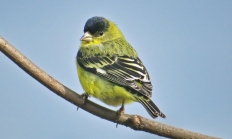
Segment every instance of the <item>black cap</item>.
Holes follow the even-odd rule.
[[[84,28],[84,32],[88,32],[87,31],[91,33],[93,35],[97,32],[103,32],[107,31],[107,30],[109,27],[109,23],[105,18],[96,16],[94,17],[93,17],[87,20],[87,21]]]

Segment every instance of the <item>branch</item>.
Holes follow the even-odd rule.
[[[153,121],[137,115],[133,115],[123,114],[118,119],[117,112],[106,108],[99,105],[91,101],[87,100],[81,107],[81,108],[90,113],[107,120],[116,123],[117,119],[119,124],[127,126],[133,129],[147,132],[161,136],[166,137],[173,138],[177,138],[200,139],[204,138],[205,139],[218,139],[218,138],[196,133],[182,129],[174,127]],[[34,78],[53,92],[75,105],[79,107],[83,102],[82,97],[56,80],[34,64],[21,53],[0,36],[0,51],[3,53],[9,58],[16,64],[31,76]]]

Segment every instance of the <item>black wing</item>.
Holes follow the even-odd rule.
[[[141,95],[150,98],[152,94],[152,85],[147,71],[143,64],[139,58],[134,58],[126,56],[117,56],[117,55],[110,57],[103,57],[97,56],[87,57],[85,58],[81,56],[80,52],[79,52],[77,57],[77,61],[79,65],[80,66],[86,70],[99,76],[119,85],[120,85],[137,92]]]

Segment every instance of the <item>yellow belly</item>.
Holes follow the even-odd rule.
[[[125,104],[128,103],[134,102],[136,100],[133,95],[129,92],[123,87],[118,86],[98,76],[86,71],[82,68],[78,66],[77,65],[78,74],[80,82],[85,92],[94,97],[97,98],[105,103],[109,105],[116,106],[122,105],[123,99]]]

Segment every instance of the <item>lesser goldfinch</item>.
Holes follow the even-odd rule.
[[[116,24],[109,20],[102,17],[95,16],[87,20],[87,21],[84,27],[84,35],[80,38],[81,44],[79,50],[77,54],[76,59],[78,74],[80,82],[86,94],[97,98],[107,104],[113,106],[117,106],[122,105],[121,110],[124,110],[124,104],[133,102],[137,102],[141,103],[152,117],[155,118],[159,116],[164,118],[166,117],[152,101],[151,99],[152,93],[152,86],[149,75],[145,67],[142,62],[139,58],[137,53],[133,47],[127,42],[122,33],[116,25]]]

